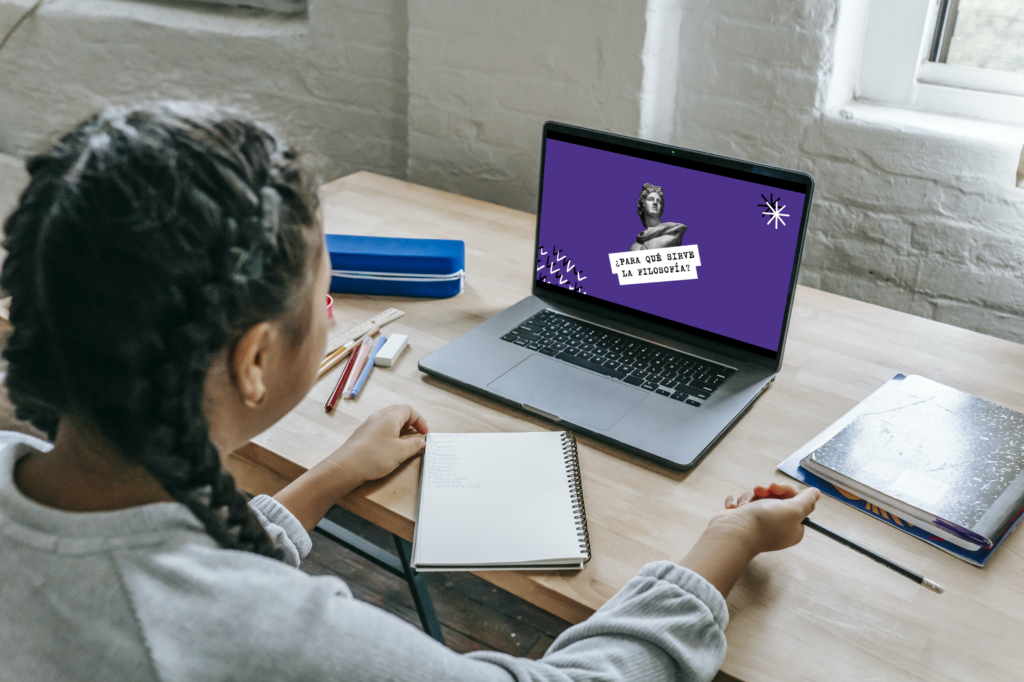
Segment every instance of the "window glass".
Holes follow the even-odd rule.
[[[952,37],[950,41],[946,63],[950,64],[1013,72],[1024,73],[1024,0],[960,0],[954,4],[956,15]]]

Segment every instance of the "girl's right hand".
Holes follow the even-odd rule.
[[[726,511],[713,518],[707,529],[682,561],[681,565],[704,577],[724,596],[728,594],[749,562],[759,553],[784,549],[798,543],[804,537],[801,523],[813,510],[821,494],[816,488],[809,488],[799,493],[791,484],[771,483],[759,486],[738,496],[730,496],[726,501]]]
[[[713,519],[709,528],[713,528],[718,524],[740,531],[747,536],[756,553],[785,549],[800,542],[805,528],[801,523],[814,509],[820,496],[820,490],[809,487],[801,492],[788,483],[773,482],[757,486],[737,496],[729,496],[725,503],[726,511]]]

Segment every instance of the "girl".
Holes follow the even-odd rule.
[[[308,534],[335,500],[365,481],[380,478],[423,449],[427,423],[411,406],[393,406],[370,417],[339,450],[277,494],[245,501],[222,463],[224,457],[285,415],[309,391],[325,348],[327,316],[323,303],[330,277],[313,182],[292,151],[272,133],[236,114],[182,103],[109,110],[83,123],[27,165],[32,179],[6,226],[6,257],[0,282],[12,299],[7,385],[18,414],[48,434],[53,446],[27,436],[5,433],[0,444],[0,680],[204,681],[208,680],[710,680],[723,660],[728,613],[724,599],[746,564],[758,553],[790,547],[802,538],[801,520],[813,510],[818,492],[772,483],[731,500],[679,565],[663,561],[648,565],[590,619],[565,631],[538,662],[487,652],[458,656],[410,625],[352,598],[346,584],[333,577],[310,577],[295,568],[311,546]]]

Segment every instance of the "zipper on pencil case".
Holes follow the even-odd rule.
[[[373,281],[383,281],[409,283],[431,283],[455,281],[460,283],[459,294],[463,293],[465,286],[465,272],[463,268],[453,273],[436,275],[420,273],[388,273],[332,270],[332,277],[339,277],[345,279],[349,279]]]
[[[385,281],[422,282],[431,282],[454,281],[463,279],[465,275],[464,270],[460,270],[450,274],[400,273],[388,273],[333,270],[331,276],[353,279],[359,279]]]

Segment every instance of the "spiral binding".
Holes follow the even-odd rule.
[[[585,564],[591,559],[591,548],[582,489],[582,481],[579,463],[578,450],[575,434],[567,431],[562,433],[562,444],[564,459],[566,464],[576,526],[580,547],[586,554]]]

